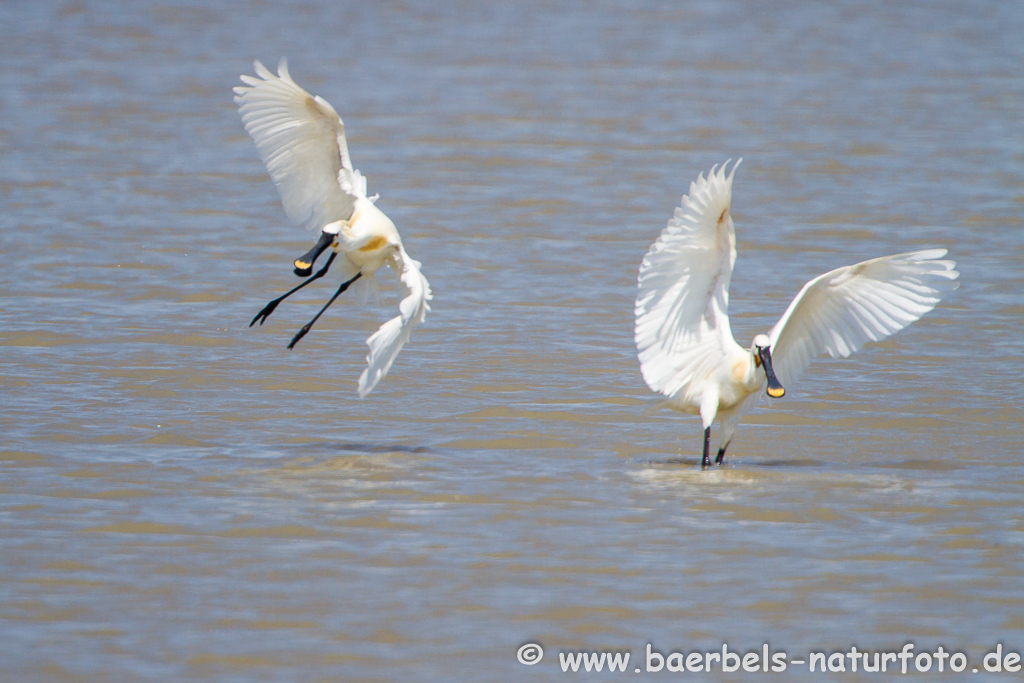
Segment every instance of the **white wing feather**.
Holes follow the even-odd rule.
[[[736,256],[734,226],[729,210],[733,175],[738,162],[727,176],[725,172],[727,163],[717,173],[713,167],[706,181],[702,174],[690,187],[689,194],[682,196],[681,205],[642,261],[638,277],[638,293],[635,305],[635,337],[643,377],[650,388],[667,396],[674,396],[694,379],[701,380],[716,366],[723,353],[736,345],[728,321],[728,289]]]
[[[403,247],[399,246],[397,257],[399,272],[399,291],[402,298],[399,304],[400,315],[386,322],[366,341],[371,351],[367,357],[368,368],[360,376],[358,389],[361,399],[369,394],[377,384],[387,373],[400,350],[409,339],[413,329],[424,320],[426,313],[430,308],[428,302],[433,296],[428,282],[420,270],[421,263],[408,256]]]
[[[769,334],[774,369],[784,387],[798,377],[816,356],[827,352],[833,357],[847,357],[867,342],[881,340],[902,329],[933,309],[945,294],[957,288],[955,262],[941,259],[948,251],[944,249],[931,249],[873,259],[831,271],[807,282]]]
[[[286,59],[281,59],[276,76],[257,60],[254,65],[258,78],[242,75],[241,80],[248,85],[235,87],[235,98],[245,129],[253,139],[273,181],[277,187],[290,222],[308,229],[320,229],[336,220],[348,220],[352,215],[355,196],[365,196],[365,180],[352,166],[347,147],[343,122],[335,110],[326,100],[311,95],[293,81],[288,72]]]

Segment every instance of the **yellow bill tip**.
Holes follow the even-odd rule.
[[[781,397],[785,395],[785,389],[781,387],[769,387],[767,390],[768,395],[772,397],[777,398]]]
[[[298,259],[293,262],[294,263],[294,267],[301,270],[305,270],[311,268],[312,264],[311,262],[302,260],[303,259]]]

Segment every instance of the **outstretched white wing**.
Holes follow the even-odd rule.
[[[396,258],[399,271],[399,288],[402,298],[399,304],[400,315],[386,322],[366,341],[371,351],[367,357],[368,368],[360,376],[358,389],[361,399],[369,394],[377,384],[387,373],[402,347],[409,340],[412,330],[424,320],[426,313],[430,308],[428,302],[432,297],[430,286],[420,270],[421,263],[409,257],[401,245]]]
[[[827,352],[833,357],[847,357],[867,342],[881,340],[902,329],[933,309],[945,294],[957,288],[955,262],[941,259],[948,253],[946,249],[931,249],[878,258],[831,271],[807,282],[769,334],[774,369],[784,387],[798,377],[816,356]]]
[[[254,65],[258,78],[242,75],[241,80],[248,85],[235,87],[235,99],[245,128],[252,138],[279,192],[288,218],[294,224],[310,229],[321,229],[330,222],[350,219],[356,195],[365,194],[365,181],[352,167],[347,147],[343,122],[332,106],[326,100],[311,95],[293,81],[288,72],[286,59],[281,59],[277,77],[257,60]]]
[[[737,165],[726,175],[727,162],[719,171],[713,167],[706,180],[702,175],[693,183],[664,230],[642,261],[638,278],[639,290],[635,304],[635,337],[643,376],[650,389],[672,397],[694,379],[702,380],[719,362],[724,351],[735,345],[728,319],[728,288],[736,256],[734,227],[730,212],[732,178]]]

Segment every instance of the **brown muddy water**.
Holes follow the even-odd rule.
[[[563,678],[559,653],[629,651],[635,681],[648,644],[663,654],[709,650],[812,652],[928,650],[963,651],[974,668],[993,647],[1024,650],[1024,220],[1024,3],[631,3],[314,2],[11,2],[0,5],[0,221],[4,267],[0,273],[0,666],[11,681],[537,681]],[[700,421],[671,413],[650,413],[631,338],[636,267],[698,171],[743,156],[733,189],[739,253],[732,289],[733,330],[742,345],[774,322],[803,282],[826,270],[879,255],[943,245],[959,263],[961,288],[913,327],[846,360],[820,359],[784,399],[764,404],[742,423],[723,469],[699,471]],[[337,285],[310,286],[259,329],[246,326],[263,304],[295,283],[290,264],[313,240],[290,225],[233,105],[231,89],[256,57],[272,65],[284,54],[298,82],[332,102],[347,122],[351,154],[435,289],[434,309],[373,395],[355,396],[369,333],[395,311],[341,300],[293,352],[285,344]],[[523,644],[541,644],[547,655],[534,667],[516,661]],[[794,664],[784,678],[822,678]]]

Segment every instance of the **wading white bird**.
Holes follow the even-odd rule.
[[[728,314],[729,285],[736,256],[735,231],[730,209],[733,174],[739,161],[726,176],[727,161],[719,171],[714,166],[706,179],[700,175],[640,264],[635,312],[635,337],[643,376],[650,389],[667,397],[661,404],[681,412],[700,415],[704,431],[702,466],[708,467],[711,427],[717,417],[721,425],[721,444],[715,461],[721,463],[741,416],[756,405],[763,390],[772,398],[785,395],[784,387],[796,379],[815,357],[826,352],[833,357],[847,357],[867,342],[881,340],[909,325],[934,308],[945,294],[957,288],[955,262],[943,259],[946,249],[930,249],[872,259],[825,273],[806,283],[769,333],[756,335],[749,350],[738,345],[731,332]]]
[[[355,282],[354,290],[364,303],[368,296],[380,299],[375,274],[382,265],[388,265],[399,275],[400,315],[383,324],[366,342],[370,349],[366,369],[359,378],[358,393],[364,398],[386,374],[414,328],[424,319],[432,296],[429,284],[420,271],[421,264],[407,255],[395,225],[374,203],[378,196],[366,197],[366,178],[351,165],[343,122],[333,107],[319,96],[312,96],[292,80],[284,58],[279,62],[277,77],[258,61],[253,64],[258,77],[240,76],[245,85],[234,88],[241,118],[278,190],[288,219],[299,226],[320,231],[319,241],[308,253],[294,261],[295,274],[308,277],[318,256],[329,247],[334,249],[323,269],[287,293],[269,302],[249,324],[263,323],[283,299],[325,275],[339,253],[344,282],[314,318],[295,335],[288,346],[291,350],[340,294]]]

